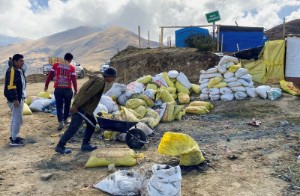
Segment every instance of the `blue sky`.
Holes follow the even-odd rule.
[[[235,20],[241,26],[258,26],[267,29],[282,23],[283,16],[288,21],[296,19],[300,16],[300,0],[248,0],[246,1],[238,0],[142,0],[0,0],[0,14],[1,34],[12,36],[23,37],[31,39],[36,39],[62,31],[80,26],[98,26],[104,28],[116,25],[124,27],[134,32],[137,32],[137,26],[140,25],[142,30],[142,34],[145,38],[149,29],[154,40],[157,40],[159,35],[159,26],[166,25],[207,25],[205,14],[215,10],[219,10],[222,20],[217,24],[231,25],[235,25]],[[167,30],[165,36],[174,36],[174,30]]]

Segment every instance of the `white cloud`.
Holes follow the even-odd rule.
[[[207,24],[204,14],[215,10],[219,10],[222,20],[219,24],[234,25],[236,20],[240,26],[262,26],[268,29],[281,23],[282,19],[278,14],[283,7],[290,6],[300,6],[300,0],[294,0],[285,1],[279,0],[250,0],[246,1],[236,0],[203,0],[199,1],[191,0],[90,0],[86,1],[82,0],[70,0],[66,1],[56,0],[50,0],[48,3],[48,8],[41,7],[38,11],[32,12],[31,5],[28,0],[1,0],[0,5],[0,14],[1,34],[30,38],[34,39],[79,26],[85,25],[106,27],[114,25],[119,25],[127,28],[135,32],[137,31],[137,26],[141,25],[142,31],[142,35],[146,37],[147,31],[150,30],[152,39],[158,40],[159,32],[159,26],[164,25],[192,25]],[[287,20],[295,19],[300,13],[300,9],[293,11],[287,16]],[[167,30],[166,35],[174,36],[174,30]]]

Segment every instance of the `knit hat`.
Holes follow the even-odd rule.
[[[106,77],[117,77],[117,72],[115,68],[110,67],[106,69],[103,74],[105,78]]]

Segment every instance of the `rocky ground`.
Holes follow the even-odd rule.
[[[171,131],[189,134],[197,141],[206,159],[206,163],[193,167],[182,167],[182,195],[187,196],[193,195],[212,196],[227,195],[234,196],[239,195],[243,196],[278,195],[300,195],[300,160],[296,160],[300,153],[300,115],[298,107],[299,98],[285,94],[280,100],[274,101],[255,99],[241,101],[225,102],[214,102],[215,107],[209,114],[200,116],[196,115],[186,115],[182,121],[170,123],[162,123],[156,128],[154,137],[150,138],[151,143],[140,151],[145,154],[145,160],[140,161],[133,169],[145,168],[150,169],[154,163],[161,163],[176,164],[176,159],[158,154],[156,149],[164,132]],[[0,195],[107,195],[99,190],[93,189],[92,185],[109,175],[107,167],[88,169],[83,168],[90,154],[80,152],[81,132],[68,144],[73,150],[72,154],[64,156],[55,153],[53,149],[59,138],[56,129],[56,117],[46,113],[35,113],[30,116],[25,116],[21,134],[26,140],[27,145],[20,148],[12,148],[8,146],[10,119],[10,114],[3,95],[1,95],[0,104]],[[43,90],[43,83],[33,83],[28,84],[28,95],[35,95]],[[258,127],[252,127],[246,124],[253,118],[262,121],[262,125]],[[102,148],[106,148],[103,142],[97,139],[96,134],[92,141]],[[115,143],[111,146],[126,147],[125,143]],[[87,79],[78,80],[80,86]],[[4,88],[1,83],[0,88]]]

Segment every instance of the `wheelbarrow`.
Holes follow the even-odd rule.
[[[109,119],[98,117],[97,118],[97,123],[99,124],[101,132],[103,130],[109,130],[116,131],[122,133],[126,133],[126,137],[125,139],[126,143],[130,148],[135,149],[139,149],[143,147],[144,145],[148,143],[147,138],[144,132],[136,127],[136,124],[139,122],[131,122],[116,120]],[[78,114],[82,116],[89,124],[96,128],[97,128],[90,120],[85,117],[82,113],[78,112]],[[136,128],[131,129],[129,129],[133,127],[135,127]]]

